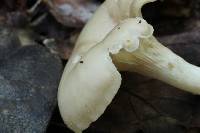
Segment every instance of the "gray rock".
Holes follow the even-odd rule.
[[[52,114],[53,110],[56,105],[56,98],[58,85],[62,70],[62,65],[60,60],[55,56],[49,53],[47,49],[39,45],[30,46],[22,47],[8,58],[0,62],[0,133],[40,133],[45,132],[47,126]]]

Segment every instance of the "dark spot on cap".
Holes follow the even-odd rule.
[[[120,27],[117,28],[120,29]]]
[[[83,62],[84,61],[80,61],[81,65]]]
[[[137,23],[141,24],[142,20],[138,20],[140,21]]]

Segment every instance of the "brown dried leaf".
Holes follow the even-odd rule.
[[[66,26],[73,27],[83,27],[83,26],[91,17],[93,13],[96,9],[98,5],[95,3],[91,1],[83,0],[46,0],[46,2],[45,2],[49,8],[49,9],[52,14],[57,20],[57,21]]]
[[[123,73],[123,83],[119,93],[114,100],[103,116],[89,128],[86,132],[90,133],[93,132],[98,132],[105,133],[109,132],[113,133],[136,133],[140,132],[145,133],[181,133],[185,132],[192,133],[198,133],[200,130],[200,97],[191,94],[177,89],[164,83],[160,81],[144,77],[137,74]],[[188,60],[192,63],[196,65],[200,65],[200,60],[198,60],[200,57],[200,43],[197,44],[200,40],[192,35],[194,34],[199,36],[200,32],[194,31],[196,32],[188,32],[178,35],[169,36],[159,39],[162,41],[166,41],[167,46],[180,55]],[[181,40],[175,40],[177,39],[184,36]]]

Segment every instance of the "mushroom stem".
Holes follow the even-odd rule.
[[[173,86],[192,93],[195,94],[200,94],[200,68],[191,64],[187,62],[182,58],[174,53],[169,49],[159,43],[154,37],[150,37],[150,38],[141,39],[140,46],[136,51],[129,53],[125,51],[122,51],[118,53],[119,54],[113,56],[113,59],[119,70],[136,72],[162,81],[167,83]]]

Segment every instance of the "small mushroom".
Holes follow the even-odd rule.
[[[135,72],[160,80],[183,90],[189,91],[194,94],[200,94],[200,71],[199,67],[190,64],[157,41],[155,37],[153,37],[153,27],[144,20],[141,15],[141,7],[146,3],[156,1],[154,0],[106,0],[95,13],[91,20],[86,25],[80,35],[73,52],[65,68],[60,84],[58,92],[58,102],[61,115],[64,121],[70,129],[77,133],[80,133],[87,128],[102,115],[106,108],[111,102],[120,87],[121,81],[121,76],[118,70]]]

